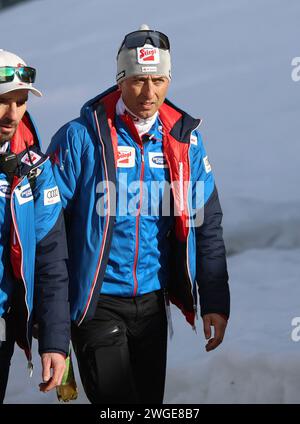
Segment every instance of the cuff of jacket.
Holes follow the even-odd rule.
[[[227,283],[222,289],[207,291],[209,290],[203,291],[199,291],[201,316],[211,313],[217,313],[224,316],[228,321],[230,314],[230,298],[229,287]]]
[[[40,356],[45,353],[59,353],[61,354],[66,358],[68,354],[68,352],[63,351],[56,349],[48,349],[44,350],[39,350],[39,352]]]

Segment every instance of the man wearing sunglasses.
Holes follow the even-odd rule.
[[[229,314],[229,291],[225,252],[221,224],[222,214],[211,168],[199,133],[196,129],[201,123],[166,100],[166,95],[171,79],[170,45],[167,35],[144,26],[125,36],[117,55],[117,85],[86,103],[82,108],[80,117],[62,127],[53,137],[49,150],[52,155],[55,176],[61,192],[68,230],[72,339],[84,388],[91,403],[163,403],[166,365],[167,325],[172,332],[169,300],[180,308],[189,324],[194,328],[199,294],[207,351],[213,350],[222,342]],[[204,220],[194,219],[204,213]],[[169,206],[167,213],[163,206]]]
[[[23,349],[28,361],[28,366],[32,368],[31,342],[34,322],[38,328],[39,352],[41,354],[43,382],[39,389],[45,392],[50,390],[60,383],[65,369],[65,356],[68,351],[69,337],[68,277],[66,267],[67,249],[61,203],[58,189],[54,179],[48,157],[41,153],[38,133],[30,115],[26,110],[29,91],[39,97],[42,93],[33,86],[36,73],[35,69],[27,66],[21,58],[11,52],[0,50],[0,403],[3,403],[7,384],[10,364],[15,342]]]

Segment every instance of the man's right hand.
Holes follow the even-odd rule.
[[[65,361],[66,357],[64,354],[55,352],[49,352],[41,354],[42,368],[42,373],[43,383],[40,383],[39,387],[41,392],[47,392],[53,389],[61,384],[62,379],[66,366]],[[53,370],[51,376],[51,369]]]

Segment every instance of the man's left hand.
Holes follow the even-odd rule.
[[[48,352],[41,355],[42,367],[42,373],[43,383],[40,383],[39,387],[41,392],[47,392],[51,390],[62,383],[61,382],[64,373],[65,367],[65,355],[61,353],[53,352]],[[52,370],[52,376],[51,373],[51,368]]]
[[[203,319],[204,333],[205,337],[208,341],[205,347],[207,352],[208,352],[214,349],[222,343],[224,337],[225,331],[227,324],[227,319],[221,315],[216,313],[204,314],[202,318]],[[214,327],[214,334],[212,338],[212,336],[211,327]]]

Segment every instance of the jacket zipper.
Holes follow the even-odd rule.
[[[14,240],[17,239],[19,243],[21,251],[21,273],[22,281],[25,291],[25,295],[24,299],[27,312],[26,325],[26,333],[27,349],[25,349],[25,353],[28,352],[28,355],[26,355],[28,360],[28,369],[32,369],[32,361],[31,363],[32,358],[29,340],[28,329],[29,313],[29,309],[27,301],[27,289],[24,275],[23,270],[23,248],[21,242],[21,241],[18,230],[14,208],[13,202],[15,190],[19,188],[19,186],[23,181],[25,177],[23,177],[16,185],[11,193],[10,207],[14,228],[13,234],[14,238]]]
[[[140,199],[137,217],[136,218],[136,248],[134,262],[133,273],[134,283],[134,287],[133,296],[137,296],[136,295],[138,289],[137,270],[138,259],[139,245],[139,237],[140,219],[142,203],[143,193],[143,189],[144,169],[145,165],[144,156],[144,147],[142,146],[140,147],[141,151],[141,162],[140,183]]]
[[[179,162],[179,188],[180,206],[180,212],[183,212],[184,210],[184,188],[183,171],[183,162]]]

